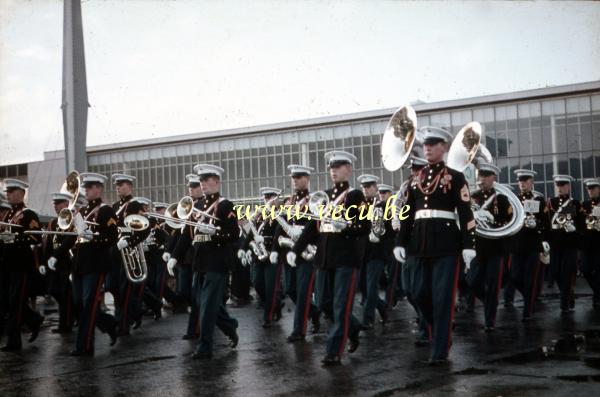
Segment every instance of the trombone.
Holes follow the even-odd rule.
[[[165,215],[154,212],[145,214],[148,216],[158,219],[163,219],[168,225],[174,229],[183,229],[186,225],[191,226],[197,226],[202,218],[205,217],[214,220],[221,220],[217,217],[209,214],[194,207],[193,198],[189,196],[185,196],[177,203],[172,204],[165,210]],[[200,219],[197,222],[189,219],[193,214],[198,214]],[[216,230],[221,229],[217,225]]]

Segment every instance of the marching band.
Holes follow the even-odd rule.
[[[344,350],[353,353],[378,322],[385,325],[392,310],[405,296],[417,316],[415,347],[429,346],[431,366],[448,363],[459,279],[466,279],[466,298],[472,306],[476,298],[484,305],[484,332],[494,333],[503,278],[508,280],[523,297],[522,321],[534,319],[536,301],[545,283],[555,283],[559,290],[562,316],[575,310],[574,285],[580,271],[593,292],[593,308],[600,308],[600,179],[584,179],[588,197],[582,203],[571,196],[572,176],[553,175],[557,197],[546,198],[534,189],[535,170],[515,169],[518,193],[498,183],[500,170],[481,141],[483,133],[478,122],[468,123],[455,137],[445,129],[427,126],[418,128],[416,114],[410,106],[403,106],[393,115],[382,137],[382,165],[392,173],[407,165],[411,173],[396,194],[393,186],[382,184],[376,175],[364,174],[355,178],[361,189],[351,187],[357,158],[347,151],[333,150],[324,155],[332,185],[326,191],[309,191],[313,167],[292,163],[288,167],[292,190],[284,200],[281,188],[268,186],[259,189],[264,209],[242,220],[233,202],[220,195],[220,187],[226,171],[215,164],[197,164],[186,179],[189,194],[173,205],[134,195],[136,177],[121,173],[110,176],[119,198],[112,206],[103,202],[104,190],[110,186],[106,175],[71,172],[60,191],[49,196],[57,216],[43,228],[37,214],[23,203],[28,184],[16,179],[4,179],[0,205],[0,338],[7,336],[2,352],[22,350],[21,332],[28,329],[30,344],[37,338],[44,319],[30,303],[32,274],[37,271],[47,280],[47,292],[58,304],[58,326],[50,331],[59,334],[77,333],[72,356],[94,356],[95,328],[108,335],[108,344],[127,343],[127,336],[141,326],[145,314],[161,319],[165,304],[189,318],[183,339],[198,339],[193,358],[207,360],[213,356],[215,326],[228,338],[231,349],[239,344],[239,322],[227,312],[231,270],[240,264],[250,267],[264,329],[281,321],[286,296],[294,305],[289,343],[303,343],[309,331],[316,334],[328,320],[323,366],[340,365]],[[477,170],[477,187],[470,186],[463,172],[469,165]],[[359,318],[354,306],[357,289],[363,295]],[[106,294],[113,296],[114,312],[104,303]],[[293,213],[277,212],[282,207],[294,209]],[[397,210],[388,218],[389,203]]]

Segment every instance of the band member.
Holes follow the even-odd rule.
[[[600,211],[600,179],[589,178],[584,180],[588,195],[588,200],[584,201],[581,208],[586,224],[581,250],[581,271],[588,282],[593,292],[593,308],[600,308]]]
[[[369,174],[364,174],[357,177],[357,181],[361,184],[366,204],[374,208],[369,210],[369,213],[374,214],[371,218],[372,226],[365,254],[364,273],[366,289],[366,296],[363,314],[362,327],[363,330],[372,329],[375,318],[375,309],[380,313],[382,323],[387,321],[386,303],[379,295],[379,282],[385,269],[385,264],[386,254],[392,254],[393,244],[384,246],[384,241],[388,241],[391,234],[388,229],[391,229],[391,220],[386,222],[383,218],[385,207],[385,202],[380,202],[379,197],[377,184],[379,181],[379,177]],[[378,235],[382,232],[375,227],[372,227],[380,222],[384,234]],[[376,214],[374,213],[376,207],[380,213]],[[374,220],[377,215],[378,219]]]
[[[259,193],[263,196],[266,207],[262,214],[258,215],[255,221],[256,225],[247,235],[241,249],[246,250],[251,244],[254,248],[254,259],[256,266],[256,276],[255,281],[259,289],[264,289],[265,300],[263,310],[263,328],[267,328],[271,326],[274,321],[278,321],[281,317],[282,280],[283,264],[276,255],[270,257],[269,254],[272,250],[273,246],[273,238],[277,224],[277,221],[270,216],[271,208],[278,206],[277,202],[277,198],[281,193],[280,189],[269,187],[261,187]],[[256,236],[253,230],[257,232]]]
[[[118,322],[119,330],[119,335],[124,336],[130,334],[130,326],[133,322],[132,317],[132,311],[137,311],[137,302],[135,298],[132,299],[132,292],[133,286],[126,277],[124,271],[124,267],[119,249],[116,246],[111,248],[112,261],[110,270],[106,278],[106,290],[113,295],[115,307],[115,316]],[[125,228],[124,219],[126,215],[126,211],[133,196],[133,184],[136,179],[134,176],[123,174],[113,174],[111,178],[116,189],[119,200],[112,204],[112,208],[116,215],[118,220],[118,228]]]
[[[327,337],[326,355],[322,361],[324,366],[339,365],[347,339],[349,339],[348,352],[353,353],[359,345],[360,322],[352,313],[355,290],[357,286],[358,273],[363,262],[371,224],[367,216],[360,217],[361,210],[366,216],[366,207],[364,195],[360,190],[350,188],[349,182],[356,157],[350,153],[336,150],[325,153],[325,158],[334,187],[324,192],[329,200],[329,208],[324,209],[324,216],[319,220],[312,220],[306,225],[291,252],[287,254],[287,262],[294,267],[296,260],[309,244],[317,244],[315,263],[318,268],[324,271],[324,276],[319,279],[325,285],[319,286],[321,305],[333,321]]]
[[[550,221],[550,267],[552,276],[558,285],[561,297],[561,312],[566,313],[574,311],[574,287],[577,270],[577,250],[585,222],[582,215],[580,202],[570,197],[571,184],[574,180],[570,175],[553,175],[557,196],[548,200],[548,205]]]
[[[4,248],[5,246],[4,241],[0,234],[0,341],[3,337],[6,326],[6,316],[8,312],[8,306],[9,276],[8,278],[9,273],[5,271],[4,264]],[[0,191],[0,222],[6,222],[8,215],[11,211],[11,206],[7,201],[3,191]],[[0,233],[9,232],[10,234],[10,228],[0,225]]]
[[[523,314],[523,321],[527,321],[532,318],[539,280],[539,273],[543,271],[540,264],[545,252],[549,252],[549,245],[545,240],[549,225],[547,202],[542,195],[535,194],[533,190],[535,171],[523,169],[518,169],[514,171],[518,179],[519,191],[518,197],[525,209],[526,217],[524,226],[511,240],[511,259],[510,276],[513,284],[522,294],[524,303]]]
[[[407,218],[402,220],[394,251],[395,258],[401,262],[406,261],[410,272],[412,295],[428,327],[432,329],[432,340],[430,364],[434,365],[446,362],[452,341],[451,336],[454,311],[454,305],[460,265],[460,254],[462,249],[463,258],[468,268],[475,255],[475,221],[471,210],[469,187],[462,173],[447,167],[442,160],[453,135],[440,128],[426,127],[424,131],[424,154],[428,163],[411,182],[406,203],[410,208]],[[455,210],[457,214],[461,229],[457,228]]]
[[[167,266],[170,274],[177,270],[178,281],[177,282],[179,294],[189,297],[190,310],[187,329],[183,337],[184,340],[193,339],[197,338],[200,333],[200,295],[201,287],[204,281],[204,273],[199,271],[200,267],[198,261],[202,259],[197,254],[199,243],[195,237],[196,231],[194,227],[188,225],[178,230],[173,244],[163,256],[167,261]],[[199,176],[196,174],[189,174],[185,177],[188,181],[188,189],[194,204],[194,208],[202,210],[204,194],[202,190]],[[193,213],[190,219],[196,219]]]
[[[35,269],[35,259],[31,246],[41,244],[41,237],[37,235],[28,235],[23,232],[31,230],[41,230],[37,213],[25,206],[24,201],[25,194],[28,184],[16,179],[4,179],[7,201],[11,205],[11,209],[6,216],[4,222],[16,226],[8,226],[3,228],[9,233],[2,234],[3,244],[3,279],[2,292],[6,314],[1,312],[0,315],[7,315],[6,325],[7,343],[0,351],[17,351],[22,349],[21,332],[21,327],[24,323],[32,331],[28,341],[33,342],[37,337],[44,317],[31,309],[28,305],[28,278]]]
[[[505,256],[507,248],[505,239],[490,239],[477,236],[476,241],[476,255],[467,274],[469,284],[473,293],[484,305],[485,333],[493,332],[495,328],[497,308]],[[499,168],[492,164],[480,161],[478,165],[478,184],[481,188],[473,194],[471,199],[480,209],[474,212],[475,217],[482,222],[499,227],[509,222],[513,212],[507,197],[496,192],[494,188],[494,184],[500,172]]]
[[[104,333],[108,333],[111,339],[110,346],[114,345],[117,340],[117,322],[113,316],[100,310],[102,288],[106,274],[110,267],[110,249],[116,245],[118,235],[117,217],[111,206],[102,203],[102,196],[107,177],[100,174],[92,173],[81,173],[80,177],[88,204],[79,211],[83,219],[90,222],[85,228],[78,229],[79,236],[72,251],[74,268],[72,278],[74,299],[81,311],[80,316],[75,349],[70,354],[74,356],[90,356],[94,354],[95,326]]]
[[[238,324],[237,320],[229,316],[225,306],[225,297],[230,269],[236,259],[234,248],[239,235],[239,229],[232,202],[220,196],[220,181],[224,170],[220,167],[208,164],[199,164],[194,167],[194,171],[198,174],[204,196],[199,202],[200,209],[210,217],[200,214],[198,223],[194,229],[199,233],[193,237],[196,244],[196,274],[204,274],[204,279],[200,291],[200,336],[197,348],[192,357],[196,359],[208,359],[212,357],[214,329],[216,325],[230,340],[230,347],[235,348],[238,342],[237,328]],[[189,233],[182,232],[180,239],[168,266],[171,275],[178,260],[184,253],[184,249],[192,238]]]
[[[69,277],[72,271],[72,263],[70,255],[70,250],[75,243],[76,237],[72,236],[56,235],[48,235],[45,248],[45,253],[44,258],[47,258],[47,263],[48,271],[45,265],[40,265],[39,270],[42,275],[47,275],[48,279],[48,291],[58,304],[59,318],[59,322],[58,327],[51,330],[54,333],[71,333],[74,320],[74,310],[72,292],[72,287]],[[53,206],[57,216],[61,210],[68,207],[69,203],[73,198],[70,193],[52,193]],[[50,221],[48,228],[49,231],[58,231],[58,218],[55,218]]]
[[[305,339],[309,317],[312,323],[312,332],[317,333],[320,328],[320,314],[318,308],[313,302],[313,293],[315,285],[316,274],[314,266],[314,254],[308,254],[296,258],[296,267],[292,268],[286,261],[286,282],[288,273],[287,268],[292,269],[296,284],[294,289],[296,293],[294,300],[295,304],[294,318],[292,331],[287,340],[290,344]],[[293,164],[286,167],[290,172],[293,195],[285,202],[293,215],[296,208],[303,212],[308,210],[310,175],[314,168],[302,165]],[[307,218],[295,216],[288,218],[286,211],[285,220],[291,227],[288,234],[281,224],[277,226],[274,239],[274,251],[271,255],[272,260],[281,258],[285,259],[290,248],[279,244],[280,238],[289,238],[292,244],[299,236],[299,232],[308,222]],[[289,235],[294,233],[298,235]]]
[[[388,237],[383,241],[387,244],[384,257],[385,267],[386,287],[385,300],[386,310],[393,308],[397,303],[397,301],[403,299],[405,295],[402,286],[402,276],[399,264],[395,259],[393,255],[394,241],[396,230],[393,229],[394,217],[386,225],[386,231],[384,236]],[[384,209],[389,200],[394,199],[393,194],[394,187],[386,184],[378,184],[379,201],[383,203]]]

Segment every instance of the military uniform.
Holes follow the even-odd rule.
[[[119,332],[123,335],[129,334],[130,313],[131,301],[131,286],[124,273],[124,267],[120,253],[117,247],[113,245],[110,249],[111,262],[109,270],[106,275],[105,286],[106,291],[113,295],[115,310],[115,316],[118,322],[119,328]],[[125,212],[133,196],[128,194],[112,204],[112,211],[117,215],[117,227],[124,227]]]
[[[326,365],[339,364],[347,339],[350,339],[349,351],[353,352],[358,346],[361,326],[359,321],[352,313],[355,291],[357,284],[358,273],[364,260],[365,251],[371,224],[367,218],[359,219],[360,211],[365,205],[364,193],[356,189],[351,189],[348,182],[336,182],[333,187],[325,191],[332,205],[342,207],[342,220],[347,212],[352,223],[341,230],[328,221],[312,220],[307,223],[292,250],[295,257],[299,257],[308,244],[316,244],[317,248],[315,259],[315,266],[321,270],[319,292],[320,308],[334,320],[327,337],[326,356],[322,363]],[[357,159],[349,153],[341,151],[333,151],[325,154],[326,160],[330,167],[336,167],[343,164],[350,164]]]
[[[581,207],[582,215],[586,221],[586,226],[583,232],[583,238],[581,246],[581,271],[588,282],[593,292],[593,304],[596,308],[600,307],[600,212],[600,196],[589,197],[589,199],[583,202]],[[598,189],[600,182],[598,179],[586,179],[584,182],[588,189]]]
[[[28,235],[23,232],[30,230],[41,230],[37,214],[32,210],[28,208],[22,203],[12,205],[5,222],[22,226],[11,228],[11,232],[15,234],[14,239],[4,241],[2,272],[2,290],[5,311],[7,316],[6,324],[7,342],[1,351],[9,351],[20,350],[22,346],[21,335],[21,328],[24,323],[32,332],[30,343],[36,338],[43,320],[42,316],[30,308],[28,304],[28,279],[35,270],[35,259],[31,246],[39,244],[41,240],[40,235]],[[20,181],[4,179],[6,190],[16,188],[24,190],[29,186]]]
[[[553,278],[557,283],[560,291],[561,301],[561,311],[566,312],[574,310],[574,288],[577,270],[577,252],[584,227],[584,220],[582,215],[580,202],[567,195],[549,198],[547,203],[548,207],[550,222],[549,240],[550,246],[550,270]],[[573,177],[562,175],[554,175],[555,183],[571,183]],[[557,219],[565,219],[563,227],[559,226]]]
[[[460,261],[461,250],[474,249],[475,239],[475,223],[471,209],[469,189],[463,174],[446,166],[443,161],[433,164],[429,164],[421,170],[418,176],[411,181],[406,204],[410,206],[407,219],[402,220],[395,246],[406,249],[406,261],[411,273],[410,293],[413,297],[432,334],[431,363],[446,360],[452,343],[452,327]],[[444,136],[439,135],[436,129],[431,129],[434,139],[447,142],[452,138],[449,133],[440,129]],[[455,211],[457,212],[460,229],[457,225]],[[425,145],[428,138],[426,132]]]

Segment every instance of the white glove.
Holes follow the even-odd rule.
[[[272,251],[269,258],[271,264],[277,264],[279,256],[278,252]]]
[[[396,216],[394,216],[391,221],[391,225],[393,230],[395,231],[399,231],[401,226],[400,219]]]
[[[489,211],[485,210],[476,210],[478,211],[474,211],[474,216],[477,222],[483,224],[493,224],[494,222],[494,218],[492,214]]]
[[[129,243],[125,237],[122,237],[117,243],[117,247],[119,250],[123,250],[125,248],[129,246]]]
[[[571,223],[570,223],[566,225],[565,230],[566,232],[571,233],[576,231],[576,227]]]
[[[255,235],[254,237],[254,241],[258,244],[260,243],[264,243],[264,237],[260,235]]]
[[[544,264],[544,265],[548,265],[550,262],[550,254],[545,252],[546,253],[541,253],[539,254],[539,258],[540,262]]]
[[[238,259],[242,260],[242,261],[244,260],[246,255],[245,256],[245,251],[243,249],[239,249],[237,252],[237,255]]]
[[[375,244],[380,242],[380,240],[378,236],[376,236],[372,231],[369,235],[369,242],[373,243]]]
[[[405,263],[406,261],[406,251],[404,247],[399,246],[394,248],[393,253],[396,260],[401,263]]]
[[[253,255],[252,250],[247,250],[245,254],[246,264],[248,266],[252,264],[253,257],[251,256]]]
[[[167,261],[167,266],[168,272],[171,276],[175,276],[175,274],[174,269],[177,263],[177,259],[175,258],[170,258],[168,262]]]
[[[196,227],[196,229],[199,233],[209,235],[213,235],[217,232],[214,226],[209,224],[203,223],[199,223]]]
[[[79,232],[79,237],[85,240],[91,241],[93,238],[94,237],[93,232],[92,232],[88,229],[86,229]]]
[[[168,252],[164,252],[162,256],[162,259],[164,262],[168,262],[171,258],[171,254]]]
[[[71,272],[69,275],[69,281],[73,282],[71,281],[73,281],[73,276]]]
[[[41,275],[45,275],[46,273],[46,267],[44,265],[40,265],[38,270]]]
[[[288,235],[293,241],[297,241],[300,236],[302,232],[302,229],[297,227],[293,227],[289,230]]]
[[[549,253],[550,249],[550,246],[548,242],[544,241],[542,243],[544,253],[546,254]]]
[[[296,254],[292,251],[291,251],[287,253],[286,258],[286,259],[288,263],[291,267],[296,267]]]
[[[462,254],[463,259],[465,263],[465,273],[467,273],[470,268],[472,260],[474,259],[476,255],[476,251],[473,249],[463,249]]]
[[[48,267],[52,270],[55,271],[56,271],[56,267],[57,259],[54,257],[50,257],[47,262]]]

